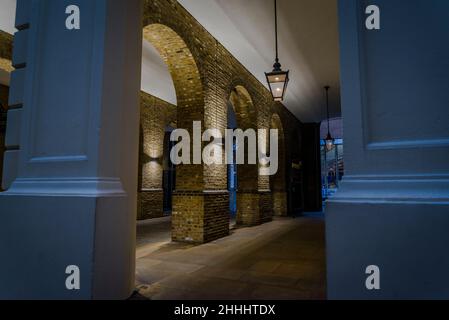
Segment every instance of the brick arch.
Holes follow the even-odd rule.
[[[195,36],[184,29],[180,28],[164,14],[159,15],[154,12],[150,13],[144,13],[144,20],[143,37],[155,47],[167,65],[173,81],[177,98],[177,128],[186,130],[190,133],[190,137],[194,139],[192,126],[194,121],[201,121],[203,130],[213,125],[210,121],[214,113],[210,101],[210,89],[204,80],[204,76],[207,72],[203,61],[198,54],[198,46],[195,42]],[[225,179],[226,173],[224,165],[208,166],[201,164],[183,164],[176,167],[176,185],[172,203],[172,239],[176,241],[199,242],[207,242],[229,234],[228,196],[227,190],[217,188]],[[150,8],[155,4],[148,1],[145,7]],[[163,6],[171,6],[173,2],[165,2]],[[191,160],[193,160],[193,147],[191,143]]]
[[[229,100],[234,110],[236,116],[237,122],[239,128],[244,130],[248,129],[252,129],[257,130],[257,110],[254,104],[251,96],[247,89],[242,85],[236,85],[232,90],[229,96]]]
[[[243,111],[242,118],[246,118],[244,122],[249,123],[248,127],[256,129],[263,127],[264,122],[259,119],[263,116],[265,109],[270,109],[270,102],[266,102],[272,100],[266,99],[265,88],[261,91],[260,88],[254,88],[253,78],[239,77],[241,76],[234,74],[229,78],[232,80],[226,81],[225,80],[224,89],[226,99],[231,102],[232,96],[240,97],[248,101],[247,106],[241,110]],[[258,81],[257,85],[261,85]],[[235,106],[233,106],[235,111]]]
[[[142,27],[153,26],[150,42],[159,41],[161,55],[173,58],[178,53],[189,51],[190,60],[195,62],[198,72],[195,76],[197,83],[202,85],[203,99],[196,99],[201,107],[194,111],[190,105],[185,112],[185,116],[182,115],[182,107],[178,104],[178,127],[190,130],[192,123],[191,118],[203,122],[203,128],[214,128],[224,131],[227,126],[227,106],[232,90],[238,86],[244,87],[251,97],[255,114],[250,123],[241,126],[250,126],[255,129],[269,129],[273,105],[271,94],[242,64],[182,7],[177,0],[144,0]],[[184,170],[185,175],[177,169],[177,188],[174,199],[178,199],[181,206],[177,207],[174,200],[173,216],[185,215],[189,222],[173,229],[185,229],[184,235],[178,237],[181,241],[206,242],[225,235],[229,232],[229,217],[228,213],[229,203],[226,179],[226,165],[203,166],[190,166]],[[253,211],[252,219],[243,224],[256,224],[270,220],[273,211],[271,207],[270,180],[268,176],[262,176],[257,173],[252,175],[252,183],[245,196],[246,206]],[[169,42],[175,38],[184,42],[173,45],[180,50],[163,49],[167,47]],[[183,86],[180,82],[175,83],[179,104]],[[293,117],[289,112],[278,113],[288,119]],[[296,122],[288,120],[285,129],[289,130],[290,123]],[[172,72],[176,72],[176,64],[173,65]],[[182,124],[181,121],[188,122],[188,126]],[[277,108],[286,108],[279,104]],[[186,101],[190,98],[186,93]],[[190,85],[187,80],[186,85]]]
[[[169,26],[159,23],[153,23],[144,27],[143,32],[143,37],[153,45],[159,53],[167,65],[173,81],[177,98],[177,124],[178,128],[187,129],[192,134],[192,126],[194,121],[204,121],[204,112],[205,106],[203,85],[197,62],[183,38]],[[204,186],[203,178],[203,169],[201,165],[182,165],[178,167],[177,176],[177,189],[184,190],[202,190]],[[192,179],[192,174],[197,179]]]
[[[237,165],[237,179],[238,183],[237,194],[237,215],[236,219],[238,225],[254,225],[260,223],[259,197],[258,184],[258,177],[259,173],[258,168],[258,164],[248,164],[246,163]],[[252,129],[256,131],[256,140],[257,138],[257,109],[249,92],[243,85],[239,84],[230,90],[229,97],[229,101],[234,111],[238,128],[243,130]],[[247,143],[245,146],[245,158],[248,153]]]
[[[270,177],[270,187],[272,194],[273,214],[276,216],[286,216],[288,211],[287,204],[287,195],[286,174],[286,170],[285,166],[286,162],[285,137],[284,126],[280,117],[277,113],[273,113],[271,117],[270,124],[270,129],[278,129],[278,162],[279,164],[277,173],[273,176]]]
[[[251,96],[246,88],[242,85],[238,85],[232,89],[229,95],[229,101],[233,108],[236,117],[237,127],[242,130],[253,129],[257,131],[257,111]],[[257,190],[258,186],[258,165],[243,164],[238,166],[238,186],[239,192],[251,192]],[[248,155],[248,149],[246,144],[245,155]]]
[[[197,64],[189,48],[183,38],[171,28],[163,24],[155,23],[147,26],[143,29],[143,37],[155,47],[167,65],[171,74],[177,95],[178,107],[183,108],[204,108],[204,94],[202,82]]]

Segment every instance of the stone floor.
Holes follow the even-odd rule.
[[[233,229],[230,236],[207,244],[195,246],[170,242],[170,218],[163,218],[151,221],[138,222],[137,270],[136,278],[139,294],[150,299],[186,299],[231,299],[235,300],[258,299],[274,300],[279,299],[326,299],[324,220],[319,216],[294,219],[288,218],[277,219],[270,223],[250,228]]]

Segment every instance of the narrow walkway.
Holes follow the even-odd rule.
[[[325,277],[324,221],[320,216],[294,219],[284,218],[260,226],[234,230],[230,236],[207,244],[197,246],[159,241],[137,241],[141,244],[137,247],[137,283],[140,294],[150,299],[233,299],[237,300],[256,299],[326,299]],[[138,226],[138,235],[146,234]],[[146,224],[146,232],[151,229]]]

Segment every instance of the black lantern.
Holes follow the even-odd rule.
[[[289,71],[282,71],[281,65],[279,61],[278,52],[278,38],[277,15],[277,0],[274,1],[275,9],[275,30],[276,52],[276,56],[275,63],[273,67],[273,71],[269,73],[265,73],[270,90],[274,101],[283,101],[286,90],[288,85],[289,79]]]
[[[328,152],[332,150],[334,147],[334,140],[330,132],[330,125],[329,106],[329,91],[330,87],[328,86],[325,87],[326,93],[326,98],[327,112],[327,116],[328,132],[325,141],[326,149]]]
[[[334,146],[334,140],[330,134],[329,132],[328,134],[325,141],[326,145],[326,150],[329,151],[333,150]]]

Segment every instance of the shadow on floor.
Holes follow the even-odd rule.
[[[324,227],[324,218],[317,216],[293,219],[289,218],[276,219],[270,223],[250,228],[235,229],[231,235],[207,244],[196,246],[147,240],[146,245],[139,246],[137,250],[137,269],[136,277],[139,295],[150,299],[183,299],[187,300],[200,299],[231,299],[240,300],[259,299],[263,300],[290,299],[326,299],[326,283]],[[146,224],[146,231],[151,231]],[[160,232],[162,228],[155,228]]]

